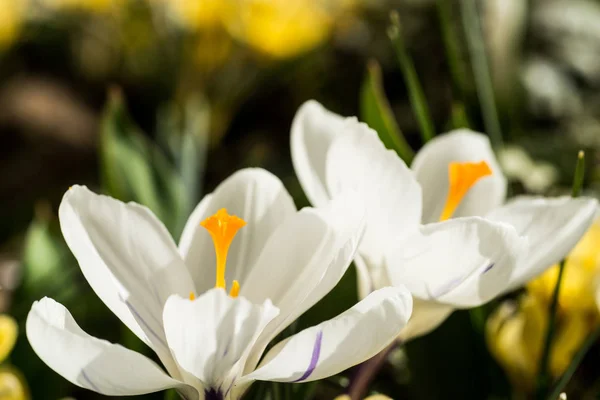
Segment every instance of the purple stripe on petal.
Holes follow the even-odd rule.
[[[83,378],[89,385],[93,390],[99,393],[100,393],[100,391],[98,387],[93,383],[83,368],[81,371],[81,375]]]
[[[321,348],[323,332],[319,331],[316,336],[312,354],[309,366],[301,377],[291,382],[299,382],[304,380],[308,378],[313,372],[316,367],[319,360]]]
[[[440,297],[448,293],[452,290],[459,286],[464,280],[464,278],[460,277],[461,278],[456,278],[444,284],[443,285],[432,292],[430,292],[431,297],[435,299]]]
[[[153,335],[165,348],[168,348],[167,344],[164,339],[157,334],[144,320],[132,305],[126,300],[122,299],[127,306],[134,315],[136,319],[139,322],[145,327],[147,331]]]
[[[491,270],[495,265],[495,263],[492,263],[486,267],[482,272],[482,275]]]

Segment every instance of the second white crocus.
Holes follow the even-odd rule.
[[[321,208],[297,211],[291,198],[279,180],[265,170],[249,169],[232,175],[198,205],[187,223],[178,248],[163,225],[147,208],[96,194],[79,185],[65,193],[59,212],[62,233],[91,287],[110,309],[142,340],[156,352],[167,372],[144,356],[118,345],[92,337],[82,330],[65,307],[47,297],[34,304],[27,319],[27,337],[40,358],[66,379],[81,387],[112,396],[134,395],[174,388],[186,399],[238,399],[254,380],[301,382],[324,378],[370,358],[388,345],[401,330],[411,314],[412,300],[405,288],[388,288],[374,292],[349,310],[335,318],[300,332],[277,344],[263,355],[267,345],[287,326],[329,292],[341,278],[353,258],[364,227],[364,208],[346,196]]]
[[[327,110],[316,101],[309,101],[300,108],[293,122],[291,136],[292,158],[297,175],[308,198],[315,205],[321,205],[350,189],[361,194],[367,207],[367,227],[355,261],[359,277],[359,291],[362,298],[375,289],[392,285],[406,285],[414,297],[414,313],[400,337],[405,340],[424,334],[438,326],[454,309],[478,306],[507,291],[518,287],[564,257],[592,223],[597,201],[586,198],[518,198],[504,205],[506,193],[506,181],[499,168],[487,138],[483,135],[466,130],[457,131],[437,137],[425,145],[415,158],[411,170],[393,151],[385,149],[376,132],[354,118],[344,118]]]

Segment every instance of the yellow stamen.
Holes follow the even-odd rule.
[[[237,280],[233,280],[231,289],[229,295],[233,298],[239,297],[238,296],[240,290],[240,286],[238,281]]]
[[[204,220],[201,224],[212,236],[216,254],[216,288],[226,288],[225,274],[227,254],[231,243],[237,232],[241,228],[247,223],[237,216],[229,215],[225,208],[219,210],[216,214]]]
[[[484,160],[478,163],[464,162],[453,162],[449,164],[448,172],[449,178],[449,188],[446,203],[440,217],[440,222],[449,219],[453,214],[466,194],[474,184],[482,178],[492,174],[492,170]]]
[[[189,297],[190,300],[195,300],[195,296],[194,292],[190,292]]]

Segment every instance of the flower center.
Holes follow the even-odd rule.
[[[486,161],[481,161],[477,163],[465,162],[454,162],[450,163],[448,168],[449,182],[449,189],[445,205],[440,217],[440,221],[445,221],[451,217],[464,197],[473,185],[482,178],[491,175],[492,171]]]
[[[228,214],[226,209],[222,208],[213,215],[205,219],[200,225],[208,231],[213,240],[216,256],[216,282],[215,287],[226,289],[226,283],[225,276],[227,255],[230,246],[238,230],[245,226],[246,222],[242,219],[236,216]],[[234,279],[230,292],[230,296],[234,298],[238,296],[240,288],[239,282]],[[195,297],[194,293],[190,293],[190,298],[192,301]]]

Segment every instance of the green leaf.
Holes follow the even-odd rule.
[[[360,106],[361,120],[368,124],[371,128],[375,130],[386,147],[393,150],[409,165],[414,156],[414,152],[406,141],[394,117],[389,103],[384,92],[380,65],[372,59],[367,66],[367,74],[362,85],[360,99]]]
[[[101,127],[101,177],[104,190],[113,197],[126,201],[134,201],[147,206],[163,221],[172,234],[177,232],[180,222],[185,216],[185,189],[181,178],[177,170],[162,152],[160,148],[154,143],[132,122],[127,113],[121,94],[118,90],[113,90],[110,94],[108,103],[105,109]]]
[[[26,270],[23,279],[23,287],[29,290],[33,290],[42,282],[56,274],[60,268],[62,259],[65,255],[65,249],[50,231],[50,221],[46,219],[36,218],[31,224],[26,235],[24,249],[23,260]]]
[[[182,131],[182,137],[180,151],[181,157],[178,166],[179,170],[188,192],[188,205],[190,213],[200,199],[207,154],[210,124],[210,109],[208,103],[201,96],[191,96],[185,105],[184,114],[184,120],[185,124]]]
[[[421,135],[424,143],[430,140],[435,136],[435,129],[427,101],[418,76],[412,59],[405,46],[401,31],[399,14],[393,10],[390,15],[391,19],[391,24],[388,29],[388,33],[407,87],[410,101],[412,107],[420,127]]]
[[[29,310],[32,302],[44,296],[49,296],[61,302],[67,302],[80,294],[81,287],[78,282],[79,270],[75,261],[62,237],[57,219],[53,216],[49,205],[42,203],[36,208],[36,216],[28,228],[25,238],[22,257],[23,272],[22,283],[15,294],[13,313],[16,318],[24,317]]]
[[[202,197],[203,180],[206,162],[206,157],[210,132],[211,110],[208,103],[204,97],[194,93],[186,99],[183,106],[172,101],[159,110],[157,121],[157,140],[169,153],[170,158],[173,162],[184,185],[184,215],[189,215]],[[177,232],[182,231],[185,220],[182,220]]]

